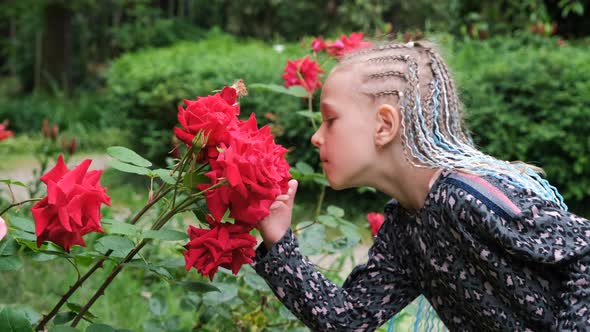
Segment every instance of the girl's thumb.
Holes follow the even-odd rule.
[[[294,203],[294,201],[298,186],[298,181],[293,179],[288,182],[288,184],[289,188],[287,193],[289,196],[288,202],[288,206],[292,207]]]

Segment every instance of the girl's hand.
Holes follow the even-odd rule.
[[[275,201],[270,205],[270,214],[264,219],[259,222],[260,232],[264,242],[265,247],[270,250],[274,244],[282,238],[289,228],[291,224],[292,212],[294,200],[298,185],[297,181],[292,179],[288,182],[289,188],[287,194],[283,194],[276,197]]]

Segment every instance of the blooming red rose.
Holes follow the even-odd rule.
[[[363,33],[359,32],[357,33],[351,33],[350,36],[343,35],[337,40],[331,43],[326,44],[326,49],[329,54],[335,56],[341,56],[351,51],[358,49],[371,47],[372,43],[363,40]]]
[[[87,171],[93,160],[86,159],[72,171],[68,169],[61,154],[55,167],[40,178],[47,186],[47,196],[30,208],[34,218],[37,238],[37,245],[41,246],[44,241],[49,240],[63,247],[66,251],[70,250],[71,246],[76,244],[85,246],[82,236],[90,232],[103,232],[100,223],[101,216],[100,211],[101,204],[110,205],[110,198],[99,182],[102,171]]]
[[[295,86],[300,85],[311,94],[315,91],[315,89],[321,87],[321,82],[319,76],[319,74],[324,72],[318,63],[310,59],[308,55],[304,58],[295,60],[288,60],[282,76],[285,82],[284,83],[285,87]]]
[[[326,48],[326,44],[324,40],[321,38],[315,38],[312,40],[311,47],[314,52],[319,52],[324,49]]]
[[[6,120],[2,123],[0,123],[0,141],[1,141],[10,137],[13,136],[13,132],[9,130],[6,129],[8,125],[8,121]]]
[[[370,226],[371,232],[373,236],[376,236],[380,228],[384,222],[384,215],[380,213],[375,212],[371,212],[366,215],[366,217]]]
[[[240,222],[246,223],[254,227],[257,222],[269,214],[269,208],[276,196],[287,191],[290,177],[289,166],[284,157],[287,150],[275,142],[268,126],[258,129],[255,118],[253,114],[247,121],[240,121],[238,127],[230,133],[231,139],[228,147],[223,144],[219,147],[222,151],[215,160],[210,160],[211,170],[205,175],[210,178],[212,183],[199,185],[199,189],[203,190],[218,182],[222,178],[227,179],[228,184],[206,192],[206,198],[208,209],[216,220],[220,220],[228,208],[230,209],[230,216]]]
[[[183,252],[185,259],[186,269],[188,272],[192,266],[199,271],[202,275],[207,276],[212,280],[219,266],[229,269],[236,275],[243,264],[248,264],[253,262],[252,258],[255,254],[254,246],[257,242],[255,237],[249,234],[249,228],[243,225],[224,223],[217,223],[212,229],[208,230],[189,226],[188,233],[190,240],[185,246],[187,250]]]
[[[207,138],[206,147],[212,147],[211,152],[215,152],[215,147],[223,142],[227,143],[228,137],[228,129],[235,125],[240,110],[237,101],[237,91],[231,87],[224,87],[221,92],[211,96],[203,97],[198,97],[196,101],[190,100],[184,100],[186,109],[179,105],[178,120],[183,128],[173,128],[177,137],[186,144],[190,146],[195,136],[202,130]],[[217,153],[213,153],[214,158]]]

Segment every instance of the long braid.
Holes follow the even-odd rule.
[[[556,189],[534,171],[534,167],[524,164],[517,165],[491,157],[475,148],[463,122],[462,107],[450,71],[439,54],[425,42],[401,44],[392,43],[358,51],[342,57],[340,64],[348,64],[359,65],[363,78],[361,92],[375,99],[389,99],[394,97],[402,115],[401,134],[406,159],[416,167],[441,168],[459,170],[481,175],[489,175],[503,179],[512,184],[528,188],[542,197],[566,208],[563,199]]]

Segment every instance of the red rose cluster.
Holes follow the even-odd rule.
[[[82,236],[90,232],[103,232],[100,223],[101,216],[100,211],[101,204],[110,205],[110,197],[106,194],[106,190],[100,185],[99,181],[102,171],[87,171],[91,163],[90,159],[85,160],[73,170],[68,169],[61,154],[54,168],[40,178],[47,186],[47,196],[30,208],[34,218],[37,238],[37,244],[39,248],[44,241],[49,240],[61,246],[67,251],[75,244],[85,246]]]
[[[376,236],[379,230],[384,222],[384,215],[380,213],[375,212],[371,212],[366,215],[366,217],[370,227],[372,235]]]
[[[201,190],[206,190],[206,203],[211,214],[208,219],[210,229],[201,229],[191,226],[188,231],[190,240],[184,253],[187,271],[192,267],[212,279],[219,266],[231,269],[233,273],[237,273],[243,264],[252,262],[256,240],[250,233],[260,220],[267,216],[270,212],[269,208],[276,196],[287,191],[290,177],[289,166],[284,157],[286,149],[275,143],[268,127],[259,128],[253,115],[246,121],[238,120],[239,108],[237,101],[237,91],[231,87],[226,87],[219,93],[192,101],[185,100],[186,109],[180,107],[178,117],[183,128],[176,128],[175,132],[178,138],[187,144],[191,144],[195,136],[202,130],[207,136],[204,155],[211,167],[206,176],[211,180],[211,184],[202,184],[197,187]],[[234,219],[234,224],[221,222],[228,209],[230,217]],[[221,180],[227,181],[226,185],[207,190]]]
[[[287,64],[284,70],[282,77],[284,80],[285,87],[296,86],[301,86],[311,94],[313,94],[316,89],[321,87],[321,82],[318,75],[324,72],[316,61],[311,60],[308,55],[304,58],[293,60],[288,60]]]
[[[338,39],[334,41],[326,41],[321,38],[314,38],[312,42],[311,47],[314,52],[319,52],[325,50],[329,55],[338,57],[343,55],[353,50],[361,48],[367,48],[372,46],[371,42],[363,40],[363,33],[360,32],[356,33],[351,33],[350,36],[343,35]]]

